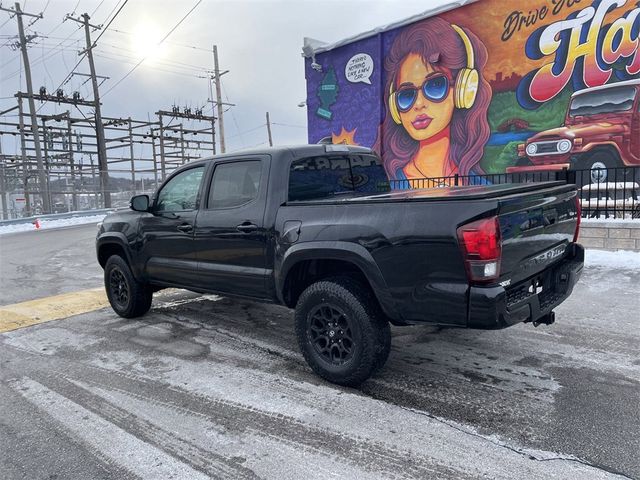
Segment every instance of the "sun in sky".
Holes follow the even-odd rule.
[[[131,49],[134,55],[140,59],[144,58],[148,61],[161,60],[166,53],[165,46],[160,44],[162,37],[159,27],[152,22],[148,21],[142,21],[134,27],[131,39]]]

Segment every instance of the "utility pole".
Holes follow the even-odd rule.
[[[273,146],[272,136],[270,119],[269,112],[266,112],[266,122],[268,137],[269,146]]]
[[[25,73],[25,79],[27,87],[29,105],[31,120],[31,128],[34,139],[40,189],[43,205],[43,213],[50,213],[50,209],[49,194],[46,173],[44,169],[40,143],[38,123],[36,114],[35,103],[33,96],[33,91],[30,66],[27,49],[27,43],[35,38],[35,36],[25,37],[23,22],[22,16],[27,16],[41,19],[42,15],[31,14],[22,11],[19,3],[15,2],[15,9],[8,9],[0,6],[0,10],[6,11],[14,14],[17,18],[20,42],[20,47],[22,54]]]
[[[84,25],[86,44],[86,49],[81,54],[86,52],[89,63],[91,80],[93,89],[95,116],[96,135],[98,155],[98,164],[101,190],[105,209],[111,207],[111,199],[109,187],[109,182],[108,167],[104,129],[101,112],[98,84],[98,77],[96,74],[92,50],[94,46],[91,41],[90,32],[90,28],[100,29],[101,27],[88,23],[90,18],[88,13],[81,14],[82,20],[74,18],[67,14],[66,18]]]
[[[8,213],[7,194],[8,186],[6,180],[5,162],[4,158],[2,154],[2,141],[0,138],[0,193],[2,204],[2,216],[3,220],[8,220]]]
[[[216,87],[216,94],[217,112],[218,122],[219,142],[221,153],[225,153],[226,152],[224,131],[223,108],[221,86],[221,80],[220,78],[222,74],[219,69],[217,45],[213,45],[214,67],[214,79]]]

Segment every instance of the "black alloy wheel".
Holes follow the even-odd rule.
[[[112,255],[107,261],[104,268],[104,284],[108,299],[114,311],[120,316],[124,318],[131,318],[138,317],[145,314],[151,307],[153,291],[150,286],[137,280],[134,276],[127,262],[120,255]]]
[[[130,298],[130,291],[124,275],[120,269],[117,266],[111,270],[109,277],[109,285],[111,292],[111,296],[121,309],[126,309]]]
[[[348,361],[352,358],[355,347],[355,342],[353,338],[350,322],[348,316],[338,306],[327,304],[321,304],[314,309],[309,313],[310,319],[308,326],[307,332],[309,339],[317,353],[328,362],[334,365],[341,365]]]

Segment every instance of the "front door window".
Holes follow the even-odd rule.
[[[202,178],[204,171],[204,166],[200,166],[183,171],[172,178],[164,185],[158,194],[155,207],[155,212],[173,212],[195,210],[197,206],[198,195]]]

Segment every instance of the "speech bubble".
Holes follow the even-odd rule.
[[[345,67],[345,76],[348,81],[352,83],[364,83],[371,85],[370,78],[373,72],[374,65],[372,57],[365,53],[359,53],[350,58]]]

